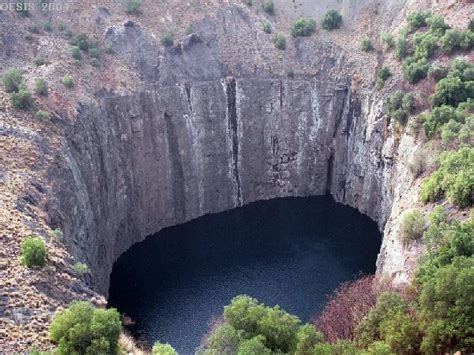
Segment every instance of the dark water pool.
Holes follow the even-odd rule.
[[[334,203],[330,197],[289,198],[258,202],[242,208],[203,217],[179,226],[168,228],[136,245],[119,258],[115,264],[111,278],[109,304],[137,322],[130,329],[134,335],[152,345],[155,341],[168,342],[182,355],[193,354],[207,330],[210,321],[221,314],[224,306],[236,295],[247,294],[270,306],[278,304],[287,311],[297,315],[304,321],[310,321],[324,306],[326,295],[330,293],[342,282],[352,279],[358,273],[373,273],[381,239],[376,224],[353,209]]]

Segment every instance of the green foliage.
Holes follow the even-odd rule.
[[[36,267],[42,267],[46,265],[47,257],[47,251],[46,246],[42,239],[38,237],[32,236],[28,236],[22,241],[21,246],[21,263],[25,266],[29,268]]]
[[[53,30],[53,26],[51,22],[49,21],[48,21],[43,24],[43,29],[48,32],[52,32]]]
[[[437,269],[432,277],[423,284],[420,296],[420,306],[419,313],[422,327],[425,333],[421,346],[421,352],[426,353],[446,353],[461,350],[472,349],[473,345],[472,339],[474,326],[474,299],[474,257],[457,256],[452,259],[452,263]]]
[[[90,45],[88,37],[89,36],[85,33],[82,33],[78,34],[75,41],[75,45],[82,51],[88,52]]]
[[[237,355],[270,355],[274,354],[265,345],[265,338],[262,336],[257,336],[251,339],[243,341],[239,347]]]
[[[258,334],[259,325],[258,324],[265,314],[266,310],[264,304],[259,304],[256,299],[246,296],[237,296],[232,301],[230,305],[224,307],[224,319],[233,327],[243,332],[248,337]]]
[[[449,53],[459,49],[468,50],[472,48],[474,44],[474,35],[471,31],[467,31],[463,32],[453,29],[449,29],[440,39],[440,46],[443,51]]]
[[[18,92],[14,92],[11,97],[13,106],[18,109],[25,110],[29,110],[33,109],[35,104],[31,93],[27,90],[23,88],[21,88]]]
[[[446,30],[450,28],[445,22],[443,16],[433,14],[427,18],[427,22],[429,26],[430,30],[431,33],[437,37],[443,36],[446,31]]]
[[[413,42],[415,47],[414,54],[415,59],[423,59],[427,60],[431,58],[435,52],[438,46],[436,36],[429,32],[421,34],[415,35],[413,38]]]
[[[91,47],[89,51],[89,55],[92,57],[90,58],[99,59],[100,55],[100,49],[98,47],[94,46],[95,47]]]
[[[361,43],[361,48],[364,52],[368,52],[373,50],[374,48],[372,42],[369,38],[365,38]]]
[[[52,231],[51,235],[54,239],[58,241],[62,240],[64,236],[62,231],[60,230],[62,229],[57,228]]]
[[[321,25],[323,29],[328,30],[339,29],[342,23],[342,17],[340,13],[337,10],[331,9],[325,15],[322,21]]]
[[[37,110],[36,116],[38,119],[43,121],[45,120],[49,120],[50,117],[49,112],[43,110],[39,110],[38,112]]]
[[[142,4],[142,0],[129,0],[126,6],[126,12],[129,14],[133,14],[138,12]]]
[[[405,34],[400,34],[398,37],[396,42],[395,55],[398,60],[401,60],[407,56],[408,50],[408,40]]]
[[[65,37],[69,39],[72,39],[73,35],[73,32],[71,30],[67,30],[65,33]]]
[[[395,355],[395,354],[391,349],[389,345],[382,341],[375,341],[368,347],[366,352],[364,352],[364,355]]]
[[[316,355],[355,355],[360,354],[360,349],[359,349],[349,341],[343,341],[341,340],[333,344],[325,343],[321,343],[315,346],[311,354]]]
[[[315,31],[316,25],[316,21],[313,19],[298,19],[293,22],[293,23],[291,27],[291,34],[293,37],[304,36],[309,36]]]
[[[447,105],[456,106],[460,103],[466,101],[468,98],[473,97],[473,93],[474,87],[472,86],[472,82],[465,82],[458,77],[448,76],[447,78],[440,80],[437,84],[435,89],[435,93],[429,97],[429,100],[431,107],[437,107],[443,105]]]
[[[4,88],[7,93],[11,93],[18,92],[20,89],[21,85],[23,81],[22,71],[19,69],[10,69],[4,74],[3,79],[3,84]]]
[[[388,105],[390,116],[402,125],[405,125],[408,115],[414,111],[415,105],[415,99],[413,93],[407,93],[405,94],[399,91],[397,91],[388,98]]]
[[[415,323],[410,317],[407,303],[396,293],[391,293],[385,292],[379,298],[376,305],[360,323],[356,328],[356,341],[358,345],[366,348],[370,346],[375,342],[382,341],[389,346],[392,352],[404,354],[405,353],[412,353],[416,351],[418,339],[418,330]]]
[[[409,58],[405,60],[402,66],[402,69],[405,79],[409,81],[410,83],[415,84],[427,77],[430,66],[425,59],[416,60],[415,58]]]
[[[46,64],[46,62],[44,58],[43,57],[39,57],[34,60],[34,64],[37,66],[41,66]]]
[[[449,72],[449,68],[448,68],[444,66],[436,65],[432,65],[429,70],[428,72],[428,76],[436,82],[440,81],[442,79],[446,78]]]
[[[270,34],[272,32],[272,28],[270,22],[266,21],[263,21],[262,24],[262,30],[266,33]]]
[[[152,351],[152,355],[178,355],[178,354],[174,348],[170,345],[166,343],[167,344],[163,344],[159,342],[156,342],[153,346]]]
[[[456,151],[444,152],[440,158],[440,168],[427,179],[424,181],[421,192],[421,199],[423,203],[433,202],[445,195],[449,202],[462,208],[471,206],[474,200],[474,181],[472,178],[474,175],[474,148],[465,146]]]
[[[73,46],[71,51],[73,59],[78,60],[78,61],[82,59],[82,56],[81,51],[78,46]]]
[[[287,45],[286,42],[286,38],[284,34],[282,33],[276,33],[273,39],[273,42],[276,48],[282,50],[286,50]]]
[[[262,5],[265,12],[270,15],[274,15],[275,11],[273,0],[264,0]]]
[[[232,326],[228,324],[223,324],[214,330],[211,334],[207,340],[204,352],[202,353],[207,355],[220,354],[233,354],[237,353],[239,346],[243,339],[241,330],[237,330]]]
[[[412,240],[416,240],[421,238],[425,229],[425,222],[424,218],[419,209],[413,209],[405,214],[402,220],[400,228],[401,237],[404,242],[407,243]]]
[[[73,265],[73,270],[80,275],[86,274],[90,272],[88,265],[80,262],[78,262]]]
[[[173,46],[174,42],[174,37],[172,32],[168,31],[162,36],[160,42],[163,46],[168,47]]]
[[[96,68],[100,66],[100,61],[96,58],[92,58],[90,62],[92,66]]]
[[[63,85],[68,88],[72,88],[74,85],[74,80],[72,76],[70,75],[65,75],[62,80]]]
[[[441,139],[444,144],[450,143],[458,137],[460,132],[463,125],[461,123],[457,122],[454,120],[450,120],[447,124],[443,125],[441,129]]]
[[[302,355],[311,354],[311,350],[318,344],[323,342],[324,338],[322,334],[317,331],[313,325],[306,324],[299,329],[297,335],[297,342],[296,349],[294,355]]]
[[[59,312],[54,316],[50,329],[50,336],[52,340],[58,344],[56,354],[117,354],[118,350],[118,341],[121,330],[121,325],[119,313],[114,309],[94,309],[88,302],[73,302],[66,310]]]
[[[35,86],[35,92],[37,95],[44,96],[48,96],[48,86],[45,80],[41,79],[40,79],[36,81]]]
[[[385,66],[380,69],[377,74],[378,78],[379,78],[384,81],[385,81],[392,75],[389,68]]]
[[[427,20],[431,14],[426,12],[418,11],[413,11],[408,17],[408,22],[411,29],[414,30],[427,26]]]
[[[403,96],[401,106],[404,111],[408,114],[413,112],[415,108],[415,98],[413,94],[411,93],[407,93]]]
[[[435,107],[430,114],[426,115],[423,120],[423,125],[426,135],[430,140],[434,135],[437,132],[438,128],[452,120],[458,122],[462,120],[463,118],[452,106],[444,105],[439,107]]]
[[[393,35],[389,32],[382,32],[380,36],[380,37],[384,51],[387,51],[394,47],[394,40]]]
[[[468,29],[471,31],[474,31],[474,18],[472,18],[469,23],[468,25]]]

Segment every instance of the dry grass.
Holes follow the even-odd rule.
[[[122,333],[119,339],[119,345],[122,352],[126,354],[141,355],[145,355],[152,354],[149,352],[144,350],[138,346],[133,338],[129,335],[125,333]]]

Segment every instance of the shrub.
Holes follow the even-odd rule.
[[[415,50],[414,51],[414,57],[417,59],[423,59],[427,60],[431,58],[435,52],[438,46],[437,39],[433,34],[429,33],[424,33],[426,34],[421,34],[414,37]]]
[[[388,98],[388,104],[389,112],[392,118],[402,125],[406,124],[406,119],[409,114],[413,112],[414,108],[415,99],[412,93],[408,93],[404,94],[398,90]]]
[[[453,120],[451,120],[441,128],[441,138],[443,143],[446,144],[452,141],[458,137],[462,126],[462,124]]]
[[[63,85],[68,88],[72,88],[74,85],[74,80],[72,76],[70,75],[65,75],[62,80]]]
[[[291,34],[293,37],[304,36],[309,36],[314,32],[316,27],[316,23],[314,19],[298,19],[293,22],[293,23],[291,27]]]
[[[431,66],[428,72],[428,76],[436,82],[440,81],[442,79],[446,78],[449,72],[449,68],[442,66],[438,66],[432,65],[434,66]]]
[[[71,30],[67,30],[65,33],[66,38],[71,39],[72,39],[73,35],[73,32]]]
[[[369,38],[365,38],[361,43],[361,49],[366,52],[372,51],[374,48],[372,42]]]
[[[455,257],[451,264],[440,268],[422,286],[420,297],[420,315],[421,325],[425,333],[421,346],[422,353],[444,353],[461,351],[472,348],[472,296],[474,292],[474,287],[472,281],[474,277],[474,257]]]
[[[392,75],[388,67],[382,67],[378,72],[377,77],[384,81],[385,81]]]
[[[294,78],[295,74],[293,69],[288,69],[287,74],[288,77],[290,78]]]
[[[18,92],[20,89],[21,85],[23,81],[22,72],[20,69],[10,69],[4,74],[3,79],[3,85],[6,92],[9,93]]]
[[[25,110],[31,110],[34,106],[34,101],[31,93],[25,89],[20,89],[19,92],[14,92],[12,95],[12,102],[14,107],[18,109]]]
[[[382,42],[383,49],[386,51],[387,51],[393,47],[394,46],[394,42],[393,35],[389,32],[382,32],[380,37]]]
[[[465,50],[469,50],[473,48],[474,46],[474,33],[470,32],[471,31],[467,31],[463,33],[463,34],[460,45],[461,49]]]
[[[36,114],[36,117],[40,120],[49,120],[50,117],[49,112],[43,110],[39,110]]]
[[[318,344],[314,347],[312,354],[319,355],[355,355],[360,354],[360,349],[359,349],[349,341],[338,341],[337,343],[331,344],[324,343]]]
[[[403,97],[402,99],[401,106],[404,111],[408,114],[413,112],[415,108],[415,98],[413,94],[411,93],[406,93]]]
[[[328,30],[339,29],[342,23],[342,18],[341,14],[337,11],[332,9],[327,12],[324,17],[321,25],[323,29]]]
[[[80,61],[82,58],[81,50],[77,46],[73,46],[72,49],[71,54],[72,52],[72,57],[76,60]]]
[[[388,102],[389,112],[392,112],[397,110],[401,108],[402,103],[404,95],[402,92],[398,91],[396,91],[388,98]]]
[[[249,7],[253,6],[253,0],[244,0],[245,5],[249,6]]]
[[[46,62],[44,58],[40,57],[39,57],[34,60],[34,64],[37,66],[41,66],[46,64]]]
[[[54,317],[50,329],[50,336],[53,341],[58,343],[57,354],[118,354],[118,341],[121,330],[121,325],[119,313],[114,309],[94,309],[92,305],[86,302],[73,302],[66,310],[58,312]]]
[[[90,62],[92,66],[97,68],[98,67],[100,66],[100,61],[96,58],[92,58]]]
[[[140,8],[142,4],[142,0],[129,0],[126,7],[126,12],[129,14],[133,14],[139,11]]]
[[[316,328],[312,325],[306,324],[299,329],[297,335],[297,343],[296,348],[295,355],[303,355],[310,354],[312,349],[318,344],[324,342],[324,337],[320,332],[316,331]]]
[[[440,42],[440,46],[443,51],[448,52],[448,53],[453,51],[456,49],[460,48],[462,40],[463,40],[463,33],[459,31],[452,29],[450,29],[441,37]]]
[[[75,45],[81,50],[87,52],[89,49],[90,45],[88,37],[89,36],[85,33],[79,33],[81,34],[77,35],[75,42]]]
[[[377,298],[384,288],[388,287],[390,284],[382,284],[373,276],[365,276],[355,281],[345,283],[341,285],[333,293],[328,300],[321,314],[315,319],[314,323],[317,329],[322,332],[326,341],[333,343],[339,340],[349,340],[353,339],[355,329],[358,323],[367,315],[371,308],[375,306]]]
[[[53,30],[53,26],[51,22],[49,21],[48,21],[44,23],[43,28],[44,30],[48,32],[52,32]]]
[[[436,36],[437,37],[444,35],[444,34],[449,27],[445,22],[443,17],[438,15],[433,14],[427,18],[427,24],[428,22],[430,28],[430,32]]]
[[[407,56],[408,50],[408,40],[405,35],[401,34],[398,37],[396,42],[395,55],[398,60],[401,60]]]
[[[270,15],[274,15],[274,5],[273,0],[264,0],[262,5],[265,12]]]
[[[402,66],[402,70],[404,74],[405,79],[409,81],[410,83],[415,84],[427,77],[430,66],[427,62],[423,59],[417,61],[411,58],[409,58],[404,62]]]
[[[427,26],[427,20],[430,15],[430,14],[425,12],[419,11],[413,11],[408,17],[408,22],[411,29],[414,30],[418,29],[422,27]]]
[[[55,239],[59,241],[63,239],[64,236],[62,231],[60,230],[62,229],[57,228],[52,231],[51,236]]]
[[[42,239],[38,237],[32,236],[28,236],[22,241],[21,246],[21,261],[23,265],[29,268],[36,267],[42,267],[46,265],[47,257],[47,251],[46,246]]]
[[[435,107],[430,114],[426,115],[424,119],[423,125],[426,135],[430,140],[438,130],[438,128],[452,120],[457,122],[462,120],[462,116],[452,107],[447,105],[444,105],[439,107]]]
[[[474,176],[474,148],[464,146],[457,151],[447,152],[443,153],[440,158],[440,168],[427,179],[423,183],[420,197],[423,203],[432,202],[445,195],[449,202],[462,208],[471,206],[474,200],[474,181],[471,176]]]
[[[91,47],[89,51],[89,55],[92,57],[90,58],[99,59],[100,55],[100,51],[98,47]]]
[[[286,39],[283,33],[278,33],[274,35],[273,42],[276,48],[281,50],[285,50],[287,46],[286,43]]]
[[[160,42],[163,46],[168,47],[173,46],[174,42],[173,35],[173,33],[168,31],[162,36]]]
[[[238,350],[239,346],[243,339],[242,335],[242,331],[237,330],[229,324],[222,324],[212,331],[211,333],[205,341],[203,348],[207,350],[203,354],[236,354]]]
[[[459,77],[448,76],[447,78],[441,80],[436,84],[435,93],[429,97],[429,100],[431,107],[436,107],[446,105],[456,106],[460,103],[466,101],[470,97],[472,93],[468,83],[465,84]]]
[[[36,81],[35,88],[35,93],[40,96],[48,96],[48,86],[45,80],[41,79],[40,79]]]
[[[90,272],[88,265],[80,262],[78,262],[73,265],[73,270],[80,275],[86,274]]]
[[[424,218],[419,209],[413,209],[405,214],[402,220],[400,228],[401,237],[404,242],[407,243],[411,240],[416,240],[421,238],[425,229],[425,222]]]
[[[152,355],[178,355],[178,354],[172,346],[168,344],[163,344],[159,342],[156,342],[153,346],[152,351]]]
[[[262,30],[266,33],[270,34],[272,32],[272,28],[270,23],[267,21],[263,21],[262,24]]]
[[[237,355],[271,355],[273,354],[270,349],[267,348],[264,343],[266,339],[262,336],[258,336],[248,340],[244,340],[239,347]]]

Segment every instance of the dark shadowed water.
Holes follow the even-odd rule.
[[[374,273],[377,254],[381,243],[381,236],[375,223],[353,209],[334,203],[330,197],[288,198],[254,203],[248,206],[218,214],[205,216],[182,225],[165,229],[131,248],[115,263],[111,279],[109,304],[137,322],[130,330],[151,345],[158,340],[169,343],[182,355],[193,354],[207,330],[210,321],[221,314],[224,306],[236,295],[247,294],[270,306],[278,304],[289,312],[297,315],[307,323],[322,309],[328,295],[342,282],[350,280],[358,273]]]

